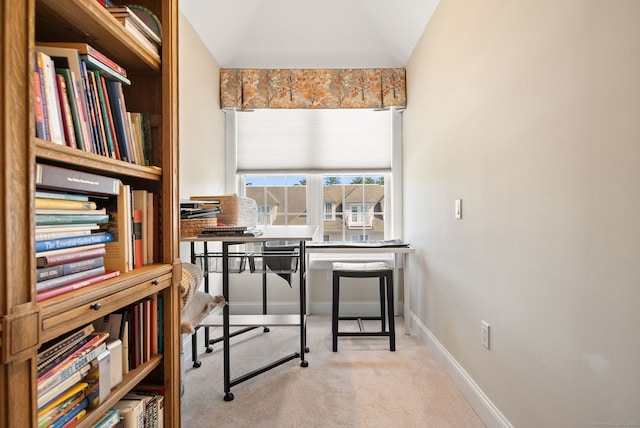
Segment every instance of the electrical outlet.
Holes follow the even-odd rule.
[[[482,320],[481,335],[481,341],[483,346],[488,349],[490,348],[490,326],[487,322],[483,321]]]

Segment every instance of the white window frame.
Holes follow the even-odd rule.
[[[392,151],[391,172],[385,176],[385,192],[384,196],[386,209],[385,218],[385,239],[403,239],[402,221],[403,193],[402,122],[402,109],[391,107],[392,133]],[[226,194],[240,194],[243,190],[242,176],[236,174],[237,166],[236,142],[237,128],[237,111],[233,109],[226,109],[225,114],[225,133],[226,149],[225,154],[226,160],[225,183]],[[317,237],[321,240],[324,234],[323,225],[324,209],[323,205],[322,176],[326,172],[314,173],[307,174],[307,223],[320,225]],[[381,175],[377,172],[348,171],[343,171],[344,174]]]

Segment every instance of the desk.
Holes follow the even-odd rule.
[[[360,254],[393,254],[395,267],[397,267],[402,261],[403,267],[403,296],[404,302],[403,307],[403,311],[405,327],[405,334],[409,334],[410,321],[409,317],[410,299],[410,295],[405,266],[405,254],[414,253],[415,249],[407,245],[379,245],[381,246],[358,244],[350,245],[348,244],[314,243],[308,245],[306,249],[307,255],[314,253]],[[394,292],[396,297],[395,308],[395,313],[398,314],[398,297],[397,289],[399,282],[397,268],[394,268]]]
[[[300,358],[302,367],[307,367],[309,363],[305,360],[306,344],[306,246],[306,241],[311,241],[317,230],[317,226],[308,226],[270,226],[263,229],[263,233],[258,236],[210,236],[199,238],[195,237],[183,239],[182,242],[222,242],[222,262],[223,295],[229,304],[224,307],[222,316],[218,315],[210,315],[201,321],[200,326],[223,326],[223,353],[225,402],[235,399],[230,391],[231,387],[296,358]],[[294,241],[299,242],[299,279],[300,284],[299,299],[299,314],[282,316],[254,315],[230,316],[229,307],[232,303],[229,298],[229,247],[233,245],[263,242],[270,241]],[[272,363],[233,379],[230,378],[230,325],[247,326],[280,325],[300,326],[300,351],[288,355]]]

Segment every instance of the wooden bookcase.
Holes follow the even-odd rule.
[[[77,426],[91,426],[110,407],[137,384],[151,376],[165,385],[165,427],[180,427],[180,351],[178,285],[181,276],[179,256],[177,170],[178,137],[177,44],[178,0],[141,0],[137,2],[153,11],[162,22],[162,46],[160,55],[151,54],[95,0],[6,0],[0,6],[3,23],[0,33],[0,71],[2,82],[0,93],[0,162],[3,172],[0,176],[2,191],[0,221],[0,270],[2,277],[0,284],[0,428],[37,426],[36,409],[36,359],[38,348],[47,341],[157,292],[162,295],[164,303],[164,353],[127,374],[99,408],[89,413]],[[124,182],[160,195],[160,262],[122,274],[117,278],[66,294],[64,299],[53,299],[36,303],[35,278],[34,201],[36,161],[118,178]],[[154,167],[140,166],[78,150],[35,138],[33,95],[34,45],[36,40],[82,42],[90,44],[125,68],[133,84],[124,91],[128,110],[151,112]]]

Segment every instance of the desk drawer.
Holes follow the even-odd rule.
[[[165,288],[171,286],[171,274],[166,274],[156,278],[150,279],[122,290],[70,308],[60,313],[52,314],[49,316],[43,313],[42,322],[42,340],[45,341],[56,337],[65,332],[87,324],[97,319],[129,305]]]

